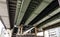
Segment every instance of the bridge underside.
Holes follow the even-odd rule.
[[[31,33],[35,33],[35,36],[38,31],[42,31],[47,30],[52,28],[59,27],[60,25],[60,5],[59,7],[60,1],[58,0],[0,0],[0,9],[1,13],[0,11],[0,17],[2,20],[6,28],[6,29],[10,29],[13,30],[12,33],[12,35],[23,34],[23,35],[29,33],[31,30]],[[20,33],[19,34],[19,32],[20,32]]]

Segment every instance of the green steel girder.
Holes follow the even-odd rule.
[[[19,25],[23,17],[28,6],[31,0],[26,0],[20,1],[22,3],[20,3],[19,4],[19,0],[17,2],[17,6],[15,19],[15,24],[18,25]]]
[[[45,25],[48,23],[52,22],[54,20],[60,19],[60,8],[57,9],[56,11],[55,10],[54,13],[47,17],[50,17],[50,18],[44,21],[45,21],[37,25],[38,28],[44,26]],[[55,12],[57,12],[57,14],[55,14],[54,16],[52,16]],[[51,15],[52,17],[50,17]]]
[[[39,6],[35,9],[27,20],[26,19],[25,25],[28,25],[39,13],[41,13],[42,10],[50,4],[53,0],[48,1],[50,0],[43,0]]]

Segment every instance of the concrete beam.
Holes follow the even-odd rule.
[[[4,23],[4,25],[7,27],[5,28],[10,28],[10,23],[8,11],[6,0],[0,0],[0,14],[1,18]]]

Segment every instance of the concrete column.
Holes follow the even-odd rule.
[[[37,37],[37,28],[35,26],[35,36]]]
[[[21,34],[23,34],[23,26],[21,24]]]
[[[20,35],[21,30],[19,25],[18,27],[18,31],[17,35]]]
[[[43,29],[43,37],[45,37],[45,33]]]

